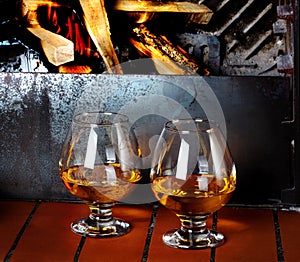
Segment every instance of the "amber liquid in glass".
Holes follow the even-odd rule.
[[[122,171],[119,164],[108,164],[104,165],[98,165],[93,169],[89,169],[82,166],[73,166],[61,172],[61,178],[67,190],[75,196],[89,203],[111,203],[122,199],[132,192],[136,185],[133,183],[140,179],[141,175],[138,170]]]
[[[177,214],[178,215],[206,215],[218,210],[228,202],[235,188],[235,176],[231,176],[228,178],[216,179],[216,176],[205,174],[200,175],[198,174],[192,174],[187,176],[186,180],[179,179],[172,175],[170,176],[159,177],[154,180],[152,186],[153,191],[160,203]]]

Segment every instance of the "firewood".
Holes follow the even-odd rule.
[[[131,0],[117,0],[114,6],[114,9],[119,11],[136,12],[168,12],[185,13],[192,14],[190,19],[200,24],[207,24],[210,20],[213,14],[212,10],[202,4],[198,4],[190,2],[169,2],[151,1],[145,0],[147,1]]]
[[[191,75],[195,72],[192,72],[183,67],[158,50],[151,46],[147,46],[144,44],[136,41],[132,39],[129,40],[136,46],[139,46],[140,50],[140,52],[148,57],[151,57],[152,62],[158,74],[169,75]]]
[[[104,0],[79,0],[84,13],[85,24],[90,36],[93,41],[105,64],[107,69],[107,73],[123,73],[122,69],[112,43],[110,35],[110,27],[108,19],[106,10],[104,4]]]
[[[130,39],[131,43],[142,53],[146,56],[153,58],[157,69],[159,73],[183,74],[186,75],[195,74],[199,69],[198,64],[191,58],[189,56],[185,50],[178,46],[176,46],[163,35],[156,35],[149,31],[145,25],[141,25],[133,29],[135,36]],[[160,64],[159,61],[163,61]]]
[[[43,50],[49,62],[56,66],[58,66],[69,62],[74,61],[74,46],[73,42],[60,35],[54,33],[41,27],[38,21],[36,12],[38,7],[38,1],[30,0],[23,0],[22,5],[22,15],[27,17],[27,21],[29,25],[27,28],[30,32],[40,39]]]
[[[27,28],[29,31],[40,39],[43,50],[49,62],[56,66],[60,66],[61,65],[69,62],[74,61],[74,46],[73,42],[65,38],[64,37],[54,33],[41,27],[33,27],[31,28]]]

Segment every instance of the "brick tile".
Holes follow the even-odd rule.
[[[209,262],[210,258],[210,249],[196,250],[185,250],[173,248],[168,246],[163,243],[162,238],[163,233],[174,228],[179,228],[180,224],[179,220],[175,214],[165,208],[161,206],[158,211],[152,237],[148,258],[148,262],[163,262],[168,261],[177,262],[181,261],[191,262],[196,261],[198,262],[205,261]],[[208,227],[211,227],[211,216],[207,222]]]
[[[284,253],[285,262],[293,262],[300,261],[300,250],[299,246],[300,226],[300,213],[295,212],[281,211],[280,211],[278,215],[278,216],[280,227],[282,244]]]
[[[33,262],[38,261],[48,262],[59,261],[72,261],[81,237],[72,232],[70,228],[70,224],[73,220],[88,214],[87,206],[83,204],[65,203],[49,203],[47,202],[40,205],[21,239],[12,257],[11,261],[29,261]]]
[[[277,261],[276,237],[275,234],[272,210],[245,208],[224,208],[219,211],[218,227],[218,231],[222,232],[226,237],[226,241],[224,245],[217,248],[216,253],[216,262],[256,262]]]
[[[114,216],[127,221],[131,224],[132,228],[128,234],[119,237],[111,238],[87,238],[84,245],[79,258],[79,262],[100,261],[110,262],[121,261],[139,262],[142,260],[143,252],[151,219],[152,211],[152,207],[148,206],[134,205],[118,205],[113,208]]]
[[[1,231],[0,238],[0,261],[2,261],[11,247],[15,240],[17,235],[21,229],[33,208],[35,206],[35,202],[13,201],[0,201],[0,208],[1,212],[0,219],[0,233]]]

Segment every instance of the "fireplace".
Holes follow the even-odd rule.
[[[291,205],[300,204],[300,167],[296,160],[299,156],[299,49],[299,4],[297,0],[280,2],[271,0],[215,1],[206,0],[188,2],[202,8],[197,12],[187,12],[186,2],[147,1],[150,12],[145,12],[140,5],[131,10],[125,8],[136,1],[109,1],[105,6],[109,23],[110,40],[113,47],[108,57],[95,40],[95,33],[88,29],[84,10],[78,1],[17,1],[1,0],[0,76],[0,119],[2,124],[0,128],[0,165],[1,179],[0,194],[2,198],[17,199],[75,200],[66,192],[58,176],[58,160],[63,140],[72,117],[76,111],[85,109],[85,95],[94,99],[88,106],[93,109],[99,106],[104,110],[118,110],[130,108],[131,103],[143,109],[143,98],[148,97],[148,103],[156,105],[156,98],[161,96],[176,101],[194,117],[203,113],[187,89],[182,91],[181,86],[191,84],[199,98],[205,93],[205,87],[211,88],[221,107],[226,125],[228,142],[237,166],[238,174],[238,189],[231,202],[237,204]],[[146,139],[156,134],[167,117],[161,113],[169,109],[162,106],[159,116],[155,116],[155,111],[137,118],[136,127],[142,138]],[[179,12],[156,11],[170,3],[186,10]],[[146,178],[140,189],[146,200],[153,201],[148,189],[148,182]],[[166,59],[168,66],[164,69],[156,62],[158,58]],[[148,128],[146,133],[141,132],[149,122],[158,128]],[[64,54],[50,59],[46,52]],[[57,41],[53,41],[52,34],[60,35]],[[156,43],[157,47],[150,46],[148,41]],[[147,142],[144,150],[149,150]],[[181,71],[181,67],[189,69]]]

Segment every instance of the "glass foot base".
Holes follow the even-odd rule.
[[[163,236],[163,241],[165,244],[174,248],[191,249],[200,249],[216,247],[221,245],[225,242],[225,238],[223,234],[213,231],[207,231],[207,229],[205,233],[192,232],[194,233],[189,232],[185,232],[179,229],[178,230],[174,229],[174,230],[166,232]]]
[[[103,223],[92,221],[87,217],[88,218],[82,218],[75,221],[71,224],[71,228],[73,232],[82,236],[98,238],[111,237],[116,237],[121,236],[128,233],[130,230],[130,224],[122,220],[118,219],[113,219],[112,221],[105,223]]]

